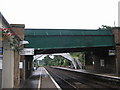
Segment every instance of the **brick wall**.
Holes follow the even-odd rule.
[[[25,25],[23,24],[11,24],[12,27],[14,32],[17,34],[20,39],[24,40],[24,31]]]
[[[25,66],[24,68],[25,64],[24,66],[25,62],[24,64],[25,56],[20,56],[20,62],[24,63],[23,64],[23,68],[20,69],[20,78],[21,82],[24,81],[25,78],[24,73],[25,71],[24,70]]]
[[[114,27],[112,31],[114,35],[114,38],[116,46],[115,45],[116,53],[116,73],[119,77],[120,75],[120,27],[115,27],[115,29]]]
[[[24,62],[24,56],[20,56],[19,53],[20,52],[15,51],[15,58],[14,56],[15,59],[14,66],[15,64],[14,69],[14,86],[15,88],[19,87],[20,83],[20,81],[24,80],[24,67],[21,69],[19,69],[19,65],[20,61]],[[22,40],[24,40],[24,31],[25,25],[23,24],[11,24],[11,26],[15,34]],[[25,48],[24,47],[23,44],[21,47]]]
[[[116,45],[117,44],[120,44],[120,27],[116,27],[114,28],[113,28],[112,32],[113,32],[115,40]]]
[[[108,50],[104,50],[98,51],[96,50],[93,54],[93,59],[95,64],[94,65],[94,69],[96,72],[100,72],[103,73],[101,72],[106,73],[115,73],[115,56],[109,56],[108,54]],[[104,60],[104,66],[101,66],[101,62],[100,61],[101,59]]]
[[[119,77],[120,75],[120,45],[117,45],[116,48],[116,73]]]
[[[20,83],[20,72],[19,67],[20,57],[19,52],[15,51],[14,54],[14,60],[15,58],[14,65],[14,88],[18,88]]]

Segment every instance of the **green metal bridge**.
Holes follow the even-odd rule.
[[[25,45],[25,48],[35,48],[37,54],[38,53],[49,53],[66,52],[72,52],[84,50],[89,50],[97,48],[98,49],[104,48],[108,48],[109,49],[114,47],[115,45],[114,37],[112,33],[112,30],[94,30],[78,29],[25,29],[25,40],[26,40],[30,43],[27,45]]]

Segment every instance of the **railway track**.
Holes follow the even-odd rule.
[[[119,90],[120,88],[116,88],[110,86],[105,84],[101,84],[98,79],[98,81],[96,81],[92,79],[93,77],[90,78],[84,77],[85,75],[84,76],[79,74],[79,73],[67,71],[65,70],[58,69],[47,67],[46,68],[51,75],[56,81],[60,86],[62,89],[62,90],[66,90],[68,88],[72,90],[78,90],[86,88],[86,89],[95,90],[101,88],[107,90],[113,90],[113,88],[116,90]]]

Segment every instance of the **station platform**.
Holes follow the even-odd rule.
[[[27,79],[24,83],[20,88],[20,90],[27,88],[32,89],[30,88],[37,90],[47,89],[50,88],[54,90],[61,90],[60,86],[58,85],[52,77],[47,71],[44,67],[40,67],[35,71],[34,71],[31,77]]]
[[[120,77],[117,76],[113,74],[101,73],[97,73],[89,71],[82,69],[73,69],[65,67],[52,66],[52,68],[54,68],[66,70],[78,72],[86,73],[87,75],[87,73],[90,74],[96,75],[99,76],[108,77],[109,78],[120,79]]]

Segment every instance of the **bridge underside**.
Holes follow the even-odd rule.
[[[73,48],[59,49],[54,49],[40,50],[35,50],[35,55],[40,54],[47,54],[60,53],[67,53],[70,52],[68,53],[73,52],[77,52],[90,51],[96,51],[97,49],[97,51],[110,50],[114,49],[114,47],[91,47],[87,48]]]
[[[106,49],[111,49],[113,48],[115,44],[114,41],[114,37],[111,30],[91,30],[75,29],[25,29],[25,40],[29,41],[29,44],[24,46],[26,47],[24,48],[35,48],[35,54],[41,54],[58,53],[75,52],[89,50],[93,50],[91,51],[98,49],[96,50]]]

